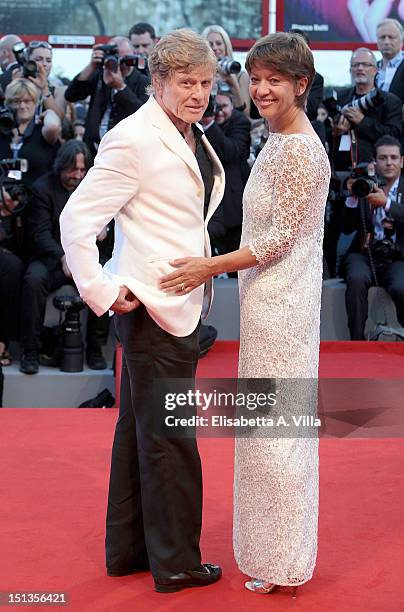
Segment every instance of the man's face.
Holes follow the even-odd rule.
[[[148,57],[150,53],[155,45],[156,41],[151,36],[149,32],[146,32],[142,34],[132,34],[130,38],[131,43],[136,53],[140,53]]]
[[[216,123],[222,124],[230,118],[232,114],[233,110],[233,104],[229,97],[225,96],[226,95],[217,94],[216,99],[216,103],[219,108],[218,109],[215,116]]]
[[[374,57],[368,51],[357,51],[352,56],[350,69],[353,81],[355,85],[361,84],[364,85],[373,86],[375,77],[377,72],[377,66]]]
[[[384,59],[389,60],[393,58],[398,54],[402,47],[402,43],[401,34],[397,27],[392,23],[388,23],[380,26],[377,30],[377,43],[378,47]]]
[[[60,173],[60,179],[63,186],[66,190],[70,191],[74,191],[80,183],[84,177],[86,173],[86,169],[84,155],[80,153],[76,155],[75,162],[74,166],[68,169],[62,170]]]
[[[167,81],[154,83],[156,90],[158,101],[176,126],[179,120],[188,124],[197,122],[201,119],[209,101],[209,97],[213,82],[213,70],[211,66],[198,66],[190,72],[175,71]]]
[[[133,49],[129,41],[130,40],[126,40],[117,42],[113,41],[109,41],[109,44],[115,44],[118,48],[118,54],[120,58],[129,55],[133,55]],[[122,76],[125,79],[133,70],[133,66],[129,66],[123,63],[122,62],[119,66]]]
[[[390,145],[385,145],[377,148],[376,157],[376,173],[381,177],[387,180],[394,180],[400,176],[403,163],[403,159],[398,146]]]

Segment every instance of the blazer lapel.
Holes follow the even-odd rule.
[[[152,95],[147,103],[147,110],[150,118],[153,125],[159,129],[161,139],[164,143],[172,152],[180,157],[189,167],[202,183],[202,178],[196,158],[189,146],[186,143],[183,137]]]
[[[211,195],[205,222],[206,226],[222,199],[224,194],[225,181],[223,167],[216,153],[205,135],[203,135],[202,140],[203,144],[213,163],[214,183]]]

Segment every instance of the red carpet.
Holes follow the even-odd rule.
[[[313,612],[397,611],[402,608],[402,568],[404,564],[404,542],[402,465],[404,452],[402,439],[322,439],[320,445],[321,485],[319,555],[314,580],[299,588],[297,600],[293,600],[287,589],[265,596],[250,594],[242,588],[243,577],[233,562],[231,541],[232,443],[231,439],[201,439],[200,446],[204,468],[205,505],[202,547],[205,560],[221,562],[225,577],[215,586],[167,595],[153,593],[150,574],[114,579],[105,576],[103,543],[105,507],[110,453],[116,410],[43,410],[3,409],[1,413],[2,429],[0,454],[2,503],[0,510],[0,591],[37,591],[67,592],[70,604],[66,608],[76,611],[112,612],[153,611],[204,611],[299,610]],[[399,344],[367,344],[363,346],[342,343],[322,346],[321,376],[403,377],[404,353]],[[201,363],[199,376],[217,376],[235,374],[236,361],[235,346],[219,344]],[[22,605],[21,610],[33,609]]]

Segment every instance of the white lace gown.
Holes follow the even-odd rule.
[[[239,274],[241,319],[239,378],[318,378],[318,368],[321,290],[322,284],[322,249],[324,217],[330,174],[329,162],[320,140],[315,136],[300,134],[270,134],[267,142],[254,164],[244,195],[244,214],[241,246],[249,245],[260,264]],[[234,529],[233,540],[236,561],[241,571],[250,576],[281,585],[300,585],[312,578],[317,553],[318,495],[318,438],[252,437],[236,439],[234,498]],[[315,406],[307,406],[307,414],[312,413]],[[293,412],[293,400],[288,407]],[[311,404],[317,401],[312,395]]]

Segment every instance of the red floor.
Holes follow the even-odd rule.
[[[232,439],[201,439],[200,446],[204,469],[205,506],[202,545],[204,559],[222,563],[225,577],[215,586],[167,595],[153,593],[150,574],[115,579],[105,577],[103,547],[105,506],[110,453],[116,410],[109,410],[41,410],[3,409],[0,414],[2,427],[0,453],[2,503],[0,507],[0,591],[66,591],[70,602],[67,608],[76,611],[112,612],[181,610],[204,611],[299,610],[314,612],[396,611],[402,608],[402,568],[404,564],[403,480],[402,473],[404,450],[402,438],[322,438],[320,444],[321,487],[320,500],[319,554],[314,580],[300,588],[295,601],[286,589],[267,596],[254,595],[242,589],[243,578],[233,562],[231,541]],[[350,376],[377,377],[381,370],[384,378],[402,378],[404,355],[398,344],[387,347],[375,343],[366,347],[342,344],[322,346],[322,376]],[[235,346],[219,344],[201,363],[200,376],[232,375],[236,364]]]

